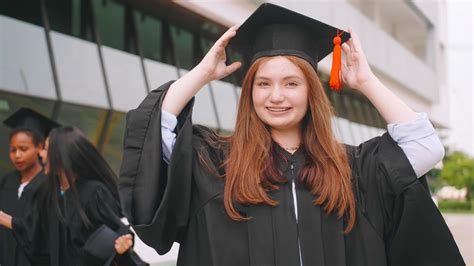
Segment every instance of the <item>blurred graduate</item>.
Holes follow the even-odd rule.
[[[24,251],[32,265],[73,266],[112,265],[123,257],[128,257],[133,241],[127,225],[122,222],[122,214],[115,174],[94,146],[79,129],[72,127],[59,127],[51,131],[40,154],[45,166],[45,172],[47,176],[46,186],[42,186],[35,197],[33,206],[27,209],[23,217],[12,215],[4,210],[0,210],[0,225],[11,230],[19,245]]]
[[[45,183],[46,179],[40,159],[40,153],[44,147],[44,140],[52,128],[59,126],[56,122],[28,108],[21,108],[3,122],[7,126],[13,129],[9,136],[9,158],[16,169],[0,178],[0,209],[13,215],[21,217],[29,204],[32,204],[32,200],[36,194],[41,185]],[[0,227],[0,265],[5,266],[15,266],[30,265],[26,256],[22,249],[18,246],[13,234],[7,229]]]

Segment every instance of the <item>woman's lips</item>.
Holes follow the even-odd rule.
[[[267,107],[265,108],[271,112],[285,112],[291,109],[291,107]]]

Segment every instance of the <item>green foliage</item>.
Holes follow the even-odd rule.
[[[471,199],[474,195],[474,159],[469,157],[462,152],[456,151],[446,156],[443,162],[444,166],[440,174],[441,179],[450,185],[454,186],[459,189],[460,188],[466,187],[468,191],[468,199]]]
[[[442,200],[438,202],[438,206],[441,211],[468,211],[473,210],[473,205],[472,201],[463,201],[463,202],[455,200]]]
[[[445,181],[441,179],[441,177],[434,175],[432,175],[433,170],[441,171],[437,169],[433,169],[430,173],[427,174],[427,179],[430,192],[433,194],[437,193],[442,187],[446,185],[446,183]]]

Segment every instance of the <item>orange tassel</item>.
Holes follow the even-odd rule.
[[[342,35],[342,32],[338,32],[338,34],[333,40],[334,47],[333,54],[333,59],[329,82],[330,88],[338,92],[342,90],[343,86],[343,82],[340,76],[341,66],[341,41],[340,35]]]

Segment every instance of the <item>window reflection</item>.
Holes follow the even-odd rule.
[[[145,15],[141,12],[135,11],[134,16],[135,22],[137,26],[138,37],[140,42],[144,57],[157,61],[163,62],[164,59],[161,53],[162,49],[162,22],[159,20],[153,17]]]
[[[61,103],[59,109],[57,121],[64,126],[73,126],[77,127],[83,131],[87,137],[93,144],[97,145],[99,141],[100,135],[104,125],[106,119],[107,111],[103,109],[91,107],[87,107],[74,104],[66,103]]]
[[[93,0],[92,2],[94,7],[95,15],[97,23],[98,31],[100,35],[102,45],[104,45],[121,50],[125,50],[124,41],[124,33],[125,25],[124,20],[125,10],[124,6],[113,1],[107,0],[97,1]]]
[[[125,131],[126,121],[126,114],[119,112],[114,112],[108,129],[105,135],[104,146],[102,153],[103,153],[104,157],[116,174],[118,175],[119,173],[122,157],[123,140]]]

